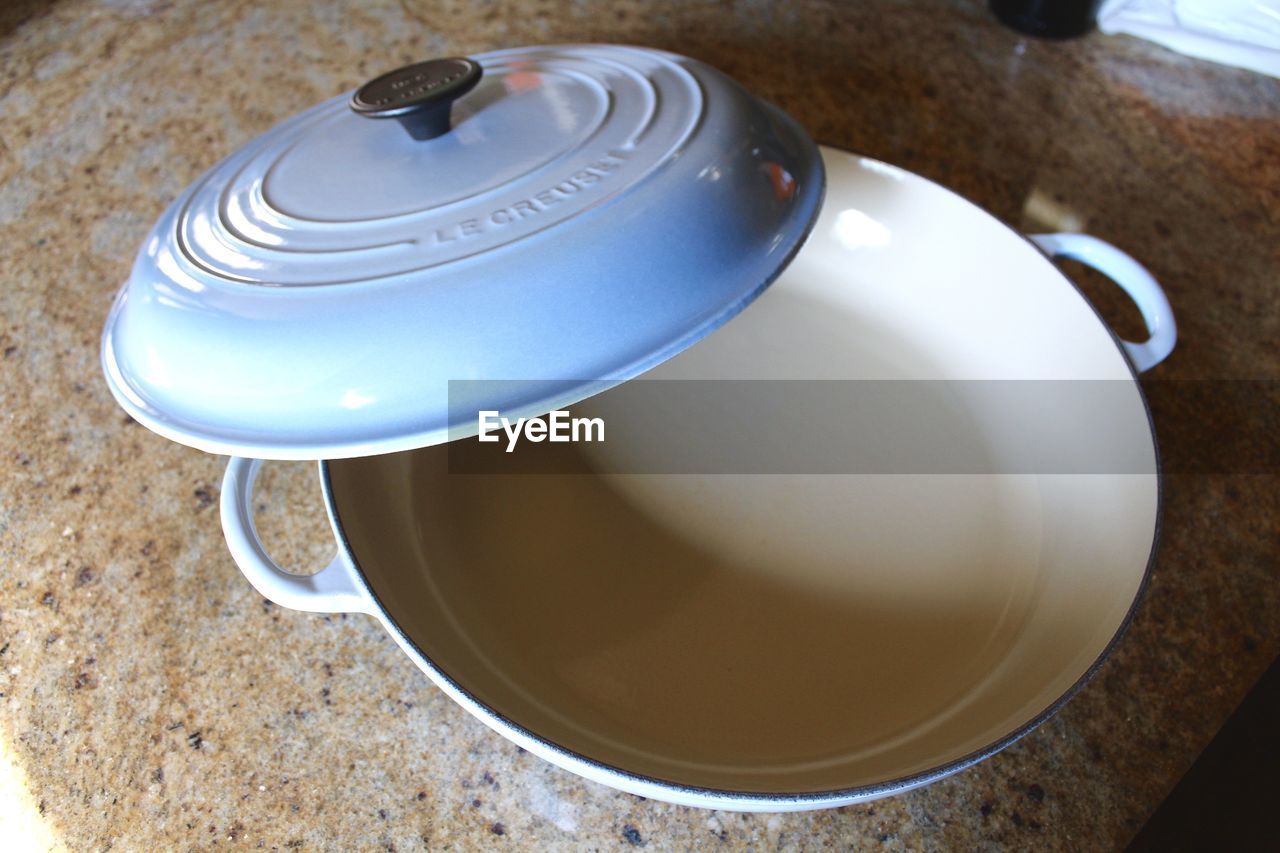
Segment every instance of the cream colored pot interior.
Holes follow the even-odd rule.
[[[328,463],[332,500],[343,534],[380,605],[426,658],[477,700],[538,737],[595,761],[667,782],[730,791],[795,793],[855,789],[929,773],[1013,737],[1057,703],[1103,655],[1136,599],[1153,547],[1159,496],[1155,473],[583,476],[448,474],[447,448],[436,448]],[[1132,379],[1121,350],[1081,296],[1031,244],[944,189],[882,164],[827,150],[828,198],[816,230],[789,270],[747,312],[653,374],[670,377],[918,379]],[[1131,380],[1118,416],[1141,435],[1155,471],[1146,407]],[[649,453],[662,446],[659,428],[651,448],[584,447],[584,465],[599,464],[611,453]],[[993,432],[989,450],[997,463],[1003,442]],[[601,402],[607,421],[629,416]],[[734,430],[706,423],[731,442]]]

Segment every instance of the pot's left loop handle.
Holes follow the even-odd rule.
[[[338,548],[333,560],[319,572],[306,576],[291,573],[279,566],[267,553],[257,533],[253,513],[253,491],[260,460],[232,457],[224,476],[221,497],[221,516],[225,537],[231,554],[244,575],[259,593],[275,604],[297,610],[323,613],[370,612],[370,602],[357,578],[356,570],[342,548]]]
[[[1150,337],[1144,342],[1121,341],[1137,372],[1145,372],[1165,360],[1173,350],[1177,339],[1177,329],[1172,309],[1163,290],[1155,278],[1136,260],[1124,252],[1099,238],[1077,233],[1030,234],[1028,238],[1051,258],[1064,257],[1074,259],[1101,272],[1122,288],[1140,309]]]

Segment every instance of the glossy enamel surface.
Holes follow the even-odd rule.
[[[333,458],[430,445],[472,429],[448,423],[448,381],[464,379],[544,379],[518,399],[496,395],[483,405],[526,414],[567,404],[660,363],[725,322],[760,293],[785,265],[813,223],[822,197],[822,165],[812,141],[790,119],[708,66],[666,52],[614,46],[563,46],[500,51],[474,57],[485,69],[480,85],[452,104],[452,131],[431,140],[415,140],[396,122],[358,116],[344,94],[284,122],[209,171],[180,197],[155,225],[109,317],[101,350],[108,381],[119,402],[139,421],[163,435],[206,450],[267,458]]]
[[[281,584],[294,607],[373,612],[425,672],[487,725],[560,766],[623,790],[683,804],[764,812],[834,806],[891,794],[945,776],[1009,744],[1055,711],[1099,664],[1129,619],[1153,555],[1159,510],[1159,474],[1009,475],[479,477],[449,474],[445,447],[321,465],[340,553],[327,592],[313,593],[253,553],[239,534],[230,538],[237,560],[265,595]],[[1129,390],[1116,401],[1122,416],[1146,434],[1145,459],[1157,469],[1145,406],[1126,354],[1080,294],[1031,243],[937,184],[875,161],[827,150],[828,202],[812,236],[785,275],[750,311],[654,373],[673,378],[1113,380]],[[248,462],[230,468],[223,517],[234,520]],[[1090,412],[1063,413],[1087,425]]]

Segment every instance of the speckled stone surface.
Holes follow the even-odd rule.
[[[945,183],[1024,231],[1074,224],[1141,257],[1165,284],[1182,328],[1179,349],[1150,378],[1280,379],[1280,82],[1183,58],[1137,40],[1096,36],[1067,44],[1025,40],[995,24],[980,3],[439,3],[215,3],[150,0],[51,3],[13,2],[0,11],[0,418],[0,756],[31,793],[16,806],[46,842],[78,849],[210,848],[631,847],[1115,848],[1132,836],[1280,648],[1277,475],[1176,473],[1166,478],[1163,543],[1147,595],[1126,638],[1095,680],[1049,723],[993,759],[928,788],[868,805],[801,815],[735,815],[664,806],[585,782],[516,749],[464,713],[427,681],[368,617],[318,617],[269,606],[242,578],[224,549],[215,509],[223,460],[175,445],[131,423],[113,403],[97,370],[99,326],[139,243],[164,205],[202,170],[284,117],[406,60],[530,43],[601,40],[661,46],[711,62],[790,111],[822,142],[881,157]],[[315,564],[326,549],[320,506],[305,465],[278,466],[263,491],[265,535],[288,559]],[[1232,430],[1213,400],[1156,409],[1161,442]],[[1136,313],[1097,277],[1078,277],[1120,331],[1135,334]]]

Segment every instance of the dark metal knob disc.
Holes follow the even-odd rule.
[[[427,61],[405,66],[382,75],[361,86],[352,97],[350,107],[358,114],[371,118],[393,118],[399,121],[415,139],[431,139],[448,131],[450,127],[449,115],[452,103],[475,87],[484,72],[479,64],[467,58],[457,57]]]

